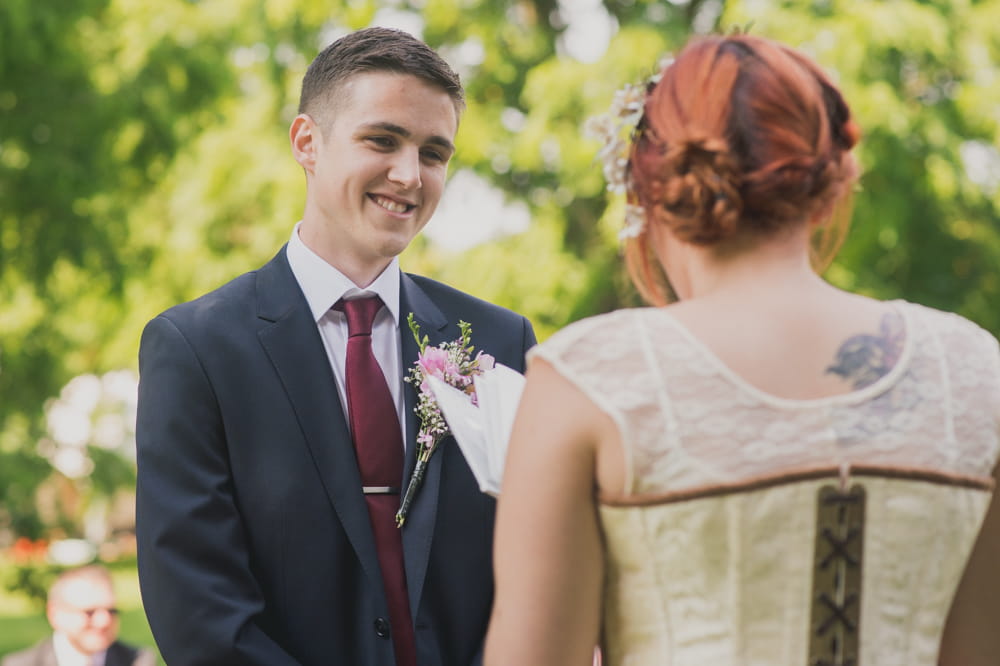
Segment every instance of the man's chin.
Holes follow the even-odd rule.
[[[379,252],[381,256],[390,258],[395,257],[402,253],[408,247],[417,234],[387,234],[382,240]]]
[[[95,654],[102,651],[107,650],[114,641],[114,639],[110,637],[102,637],[91,640],[81,641],[80,645],[76,645],[77,649],[88,654]]]

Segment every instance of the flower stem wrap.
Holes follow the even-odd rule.
[[[423,482],[426,470],[427,461],[422,459],[417,460],[415,468],[406,488],[400,507],[395,516],[397,527],[402,528],[404,525],[412,502]]]

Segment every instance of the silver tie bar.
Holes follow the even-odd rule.
[[[364,494],[385,495],[396,495],[400,494],[400,488],[388,486],[363,486],[362,490]]]

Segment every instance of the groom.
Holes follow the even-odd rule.
[[[411,312],[432,345],[459,338],[459,320],[471,323],[474,346],[523,371],[525,351],[536,341],[527,319],[433,281],[400,271],[397,257],[429,220],[441,196],[464,96],[457,74],[427,45],[400,31],[372,27],[341,38],[318,55],[304,77],[299,112],[290,129],[291,150],[306,175],[307,191],[303,215],[287,243],[269,263],[192,302],[176,306],[149,322],[143,334],[139,357],[137,528],[142,599],[162,657],[170,664],[421,666],[478,664],[493,593],[491,559],[494,501],[480,491],[455,442],[444,441],[431,459],[425,480],[401,531],[391,519],[415,462],[415,389],[402,381],[418,352],[404,321]]]

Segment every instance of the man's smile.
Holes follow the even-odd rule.
[[[367,196],[375,203],[382,208],[390,212],[400,214],[407,213],[413,210],[416,206],[412,204],[387,197],[383,195],[368,193]]]

